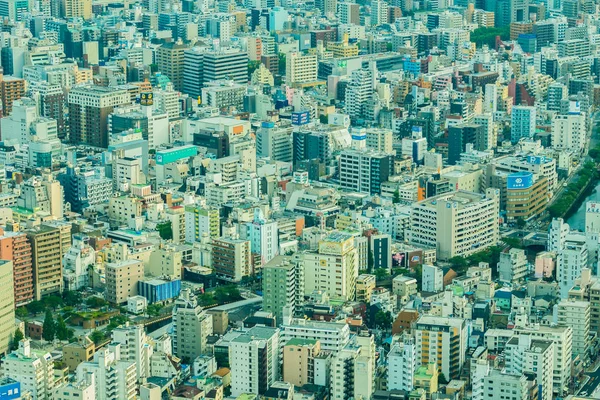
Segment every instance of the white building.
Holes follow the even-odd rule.
[[[549,228],[547,250],[553,252],[558,252],[562,250],[565,246],[566,238],[570,231],[569,225],[560,218],[556,218],[552,220]]]
[[[331,398],[335,398],[346,399],[350,398],[361,399],[370,399],[374,393],[375,362],[375,347],[373,335],[357,335],[340,351],[334,354],[331,361],[330,374],[330,394]]]
[[[153,353],[153,345],[150,337],[145,334],[143,325],[134,325],[130,326],[128,322],[126,325],[122,325],[114,329],[112,333],[112,344],[120,344],[121,356],[121,360],[126,361],[135,362],[136,366],[136,376],[138,381],[144,378],[151,376],[150,371],[150,358]]]
[[[484,378],[484,388],[483,395],[485,399],[496,398],[502,398],[506,400],[525,400],[529,398],[527,379],[523,374],[506,374],[496,370],[494,370],[490,375]]]
[[[531,373],[535,375],[539,389],[538,390],[539,400],[552,400],[553,396],[552,393],[554,362],[554,344],[551,340],[535,339],[527,335],[516,335],[507,342],[505,350],[505,372],[511,374],[516,374]]]
[[[305,55],[295,52],[286,54],[286,82],[291,85],[301,83],[315,82],[317,79],[317,55]]]
[[[591,310],[589,301],[579,301],[562,299],[556,306],[556,322],[560,325],[564,325],[572,328],[572,349],[573,353],[579,355],[581,359],[585,360],[589,357],[590,341],[590,316]]]
[[[96,400],[95,387],[95,377],[94,373],[88,373],[83,380],[65,383],[55,387],[53,397],[54,400],[70,400],[74,399],[81,400]]]
[[[498,270],[501,281],[509,283],[519,283],[527,276],[527,260],[524,249],[511,248],[508,252],[504,252],[500,254],[500,260],[498,264]]]
[[[435,293],[439,292],[443,290],[443,273],[442,269],[436,266],[424,264],[422,267],[422,291]]]
[[[195,295],[188,289],[182,289],[179,297],[176,301],[172,312],[173,318],[173,354],[180,358],[187,358],[191,361],[202,354],[206,354],[208,350],[207,343],[207,337],[213,333],[213,324],[212,315],[206,313],[198,304]]]
[[[246,393],[263,394],[279,377],[279,329],[262,326],[256,326],[232,339],[229,345],[229,357],[231,368],[231,389],[233,397]]]
[[[388,390],[403,390],[409,392],[413,390],[414,386],[414,376],[417,366],[417,361],[415,344],[412,339],[404,342],[398,342],[393,345],[388,354],[388,360],[387,383]]]
[[[252,253],[260,255],[261,261],[261,265],[264,265],[277,255],[278,255],[279,249],[278,225],[277,221],[269,221],[265,218],[261,209],[257,208],[254,212],[254,221],[246,224],[246,235],[245,239],[249,240],[251,244],[251,249]]]
[[[29,340],[21,340],[19,344],[19,349],[7,355],[3,362],[2,371],[4,376],[13,379],[21,383],[21,391],[31,393],[33,399],[42,400],[49,400],[53,398],[54,380],[54,363],[50,353],[36,353],[31,350]]]
[[[350,333],[349,326],[345,323],[334,322],[316,321],[301,319],[293,319],[290,324],[284,324],[281,328],[281,343],[285,344],[290,340],[295,338],[300,339],[316,340],[320,341],[321,346],[321,350],[332,351],[339,351],[344,348],[350,339]]]
[[[499,225],[498,221],[499,209],[499,191],[494,189],[487,189],[484,195],[476,193],[462,191],[435,196],[413,204],[412,209],[410,227],[408,234],[408,240],[411,244],[437,250],[437,258],[445,260],[458,256],[465,257],[491,246],[495,246],[499,239]]]
[[[551,131],[552,135],[552,145],[555,149],[566,150],[570,151],[576,154],[580,154],[585,150],[587,134],[586,121],[586,116],[583,112],[578,114],[569,114],[565,115],[559,114],[555,115],[552,121]]]
[[[136,367],[135,362],[121,360],[120,355],[120,344],[115,345],[111,344],[106,348],[102,348],[95,353],[93,361],[83,362],[77,367],[76,374],[77,379],[81,381],[87,378],[89,374],[94,374],[95,378],[95,394],[97,400],[132,400],[136,398]]]
[[[79,234],[74,234],[72,237],[73,241],[71,246],[63,258],[63,277],[65,285],[65,290],[79,290],[89,286],[89,277],[88,268],[96,264],[96,252],[89,244],[89,238]]]
[[[557,280],[559,284],[560,294],[561,298],[568,298],[568,292],[572,287],[574,283],[581,275],[582,268],[588,267],[588,250],[586,242],[586,235],[578,233],[569,233],[566,237],[563,249],[557,252],[556,273]]]

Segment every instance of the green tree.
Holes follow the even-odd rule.
[[[448,260],[450,263],[452,268],[456,271],[460,271],[464,270],[467,266],[468,265],[467,261],[464,257],[460,256],[454,256]]]
[[[44,297],[43,302],[46,306],[51,308],[55,311],[63,302],[62,298],[58,296],[52,296]]]
[[[101,298],[96,296],[91,296],[93,297],[89,297],[86,301],[87,306],[91,308],[100,308],[105,306],[108,304],[105,300]]]
[[[66,306],[77,306],[81,304],[82,302],[82,296],[80,292],[67,290],[63,292],[63,301]]]
[[[57,339],[61,340],[68,340],[69,338],[69,329],[66,324],[62,316],[58,315],[56,323],[56,335]]]
[[[160,237],[164,240],[169,240],[173,239],[173,236],[172,225],[171,221],[168,221],[161,224],[157,224],[156,228],[159,233]]]
[[[248,80],[250,81],[252,78],[252,74],[258,69],[259,69],[261,62],[257,60],[253,61],[254,60],[250,60],[248,63]]]
[[[20,307],[15,310],[16,317],[22,320],[26,318],[27,317],[29,313],[26,307]]]
[[[147,314],[152,317],[154,317],[160,315],[160,311],[162,308],[163,307],[159,304],[149,304],[147,308]]]
[[[376,328],[383,329],[390,329],[393,321],[391,313],[388,311],[386,312],[382,310],[380,310],[375,314],[374,321],[374,325]]]
[[[441,372],[438,376],[438,382],[441,384],[447,384],[448,382],[448,381],[444,374],[442,373]]]
[[[504,237],[500,239],[507,245],[512,248],[523,248],[521,239],[512,237]]]
[[[400,198],[400,193],[398,189],[396,189],[393,194],[393,198],[392,200],[394,204],[400,203],[401,199]]]
[[[49,309],[46,310],[45,318],[43,324],[43,329],[42,336],[44,340],[50,341],[54,340],[56,332],[56,324],[54,320],[52,311]]]
[[[27,308],[29,312],[35,315],[36,315],[44,311],[46,307],[45,306],[42,302],[38,301],[32,301],[31,303],[27,304]]]
[[[15,350],[19,348],[19,342],[24,339],[24,336],[21,330],[20,329],[16,329],[14,335],[12,339],[11,348],[11,350]]]
[[[516,221],[516,226],[520,229],[524,228],[525,227],[527,223],[526,222],[523,218],[518,218]]]
[[[284,53],[279,53],[278,58],[278,64],[279,74],[281,75],[285,75],[286,71],[286,54]]]
[[[96,330],[92,332],[89,337],[96,345],[100,344],[104,339],[105,336],[104,336],[103,332],[99,330]]]

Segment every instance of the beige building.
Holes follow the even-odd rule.
[[[438,259],[446,260],[456,256],[461,256],[465,257],[489,247],[496,245],[499,239],[499,191],[495,189],[487,189],[484,195],[478,193],[459,191],[435,196],[413,204],[408,235],[409,244],[436,249]]]
[[[176,301],[172,312],[173,320],[173,333],[172,338],[173,350],[173,354],[180,358],[185,358],[191,362],[197,357],[208,352],[207,341],[207,337],[213,334],[213,316],[204,311],[198,304],[195,296],[189,289],[183,289],[179,297]]]
[[[320,354],[320,343],[318,340],[304,339],[291,339],[283,346],[283,381],[288,382],[296,386],[300,387],[306,384],[314,384],[314,370],[315,358]]]
[[[211,254],[212,262],[212,266],[216,275],[221,278],[235,282],[239,282],[245,276],[251,275],[253,271],[252,262],[250,241],[247,240],[224,237],[212,240],[212,249]]]
[[[361,301],[369,304],[371,300],[372,293],[376,286],[376,279],[375,275],[366,274],[362,274],[358,276],[356,283],[356,301]]]
[[[572,348],[573,354],[579,355],[582,360],[588,359],[590,344],[590,302],[586,301],[566,300],[564,299],[557,304],[557,324],[571,327],[573,331],[572,336]]]
[[[185,208],[181,206],[175,206],[167,209],[167,217],[171,223],[172,231],[173,238],[172,239],[173,243],[178,244],[185,243]]]
[[[63,359],[70,372],[74,372],[80,363],[92,360],[95,350],[95,344],[87,336],[83,335],[78,338],[77,342],[66,344],[68,345],[63,346]]]
[[[69,18],[80,17],[87,20],[92,18],[92,0],[62,0],[61,5],[61,16],[64,18]]]
[[[314,82],[317,80],[317,55],[302,55],[301,53],[293,52],[287,55],[286,60],[286,82],[290,85]]]
[[[27,236],[32,248],[33,270],[35,299],[38,300],[45,296],[53,294],[61,294],[63,286],[62,265],[63,252],[61,230],[47,226],[40,226],[39,228],[27,232]]]
[[[143,263],[137,260],[127,260],[116,263],[110,263],[106,265],[106,299],[113,304],[122,304],[127,302],[128,297],[134,296],[138,294],[138,281],[144,278],[144,267]]]
[[[146,269],[146,273],[152,276],[158,277],[163,276],[168,276],[181,279],[182,275],[182,252],[172,245],[161,245],[161,247],[152,251]]]
[[[326,291],[331,299],[350,300],[355,297],[356,289],[356,282],[358,275],[358,257],[356,248],[354,246],[354,237],[348,234],[335,231],[319,242],[318,253],[305,253],[301,255],[304,266],[304,294],[308,295],[316,291]]]
[[[127,223],[131,218],[140,217],[142,212],[142,203],[140,199],[136,197],[126,196],[121,196],[119,197],[112,197],[109,201],[109,217],[116,222]]]
[[[393,143],[393,133],[390,129],[376,128],[370,128],[366,130],[366,147],[379,152],[390,154],[394,154]]]
[[[157,48],[156,55],[156,62],[160,71],[164,74],[167,75],[172,83],[175,90],[180,91],[184,88],[183,87],[184,52],[188,47],[180,42],[176,43],[170,42],[172,43],[166,43]]]
[[[13,268],[13,263],[9,260],[0,260],[0,292],[3,294],[0,297],[0,354],[5,354],[9,349],[10,343],[15,331],[15,302],[14,291]]]

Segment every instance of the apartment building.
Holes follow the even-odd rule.
[[[138,282],[144,278],[144,266],[142,262],[138,260],[126,260],[114,263],[108,263],[105,270],[106,274],[106,298],[110,303],[117,304],[122,304],[126,303],[128,298],[138,294]]]

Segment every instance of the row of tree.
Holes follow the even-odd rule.
[[[55,321],[54,315],[50,309],[46,310],[45,318],[43,324],[42,336],[44,340],[49,341],[53,341],[55,338],[59,340],[64,341],[69,340],[74,337],[74,331],[67,327],[66,323],[63,318],[59,313]]]

